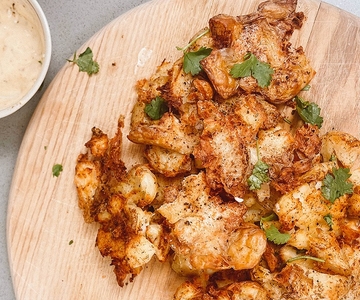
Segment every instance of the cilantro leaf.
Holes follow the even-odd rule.
[[[150,102],[151,103],[146,104],[145,108],[144,109],[145,113],[153,120],[159,120],[163,115],[165,113],[168,111],[168,107],[165,100],[162,98],[158,96],[155,96],[157,97]]]
[[[272,75],[274,71],[269,64],[259,61],[254,54],[248,53],[244,58],[243,62],[239,64],[235,64],[230,71],[231,76],[235,78],[253,76],[257,81],[259,86],[263,88],[269,86],[271,81]]]
[[[344,195],[353,193],[353,183],[346,181],[351,176],[349,168],[338,168],[340,169],[332,168],[333,175],[327,174],[322,183],[321,191],[323,196],[332,203],[334,203],[336,199]]]
[[[252,71],[252,75],[257,81],[260,87],[264,88],[265,87],[269,86],[272,76],[271,76],[274,72],[272,68],[271,68],[269,64],[258,61],[257,62],[255,66]]]
[[[253,67],[256,63],[256,58],[253,54],[249,54],[251,55],[247,58],[247,56],[244,57],[244,61],[242,63],[238,64],[236,64],[231,68],[230,73],[234,78],[245,77],[253,76],[252,75],[252,71]]]
[[[316,104],[311,102],[305,101],[301,98],[298,96],[295,97],[296,105],[296,109],[299,115],[304,122],[309,123],[313,125],[317,125],[320,129],[323,123],[323,119],[320,115],[320,111],[321,111],[320,107]]]
[[[52,173],[54,177],[58,177],[63,170],[63,166],[60,164],[56,164],[54,165],[53,165],[52,169]]]
[[[285,244],[287,243],[291,236],[290,234],[286,233],[281,233],[272,223],[271,226],[267,229],[265,230],[265,234],[268,240],[278,245]]]
[[[185,53],[184,56],[183,69],[186,74],[191,73],[193,76],[199,74],[202,69],[200,63],[200,61],[210,55],[210,54],[212,50],[211,48],[201,47],[198,51]]]
[[[269,168],[268,164],[259,159],[254,166],[251,176],[249,177],[247,183],[248,181],[249,189],[251,190],[260,189],[262,183],[268,182],[270,178],[269,178],[268,174]]]
[[[329,226],[331,231],[332,229],[334,224],[332,219],[332,215],[330,213],[326,215],[323,217],[323,218]]]
[[[196,41],[211,31],[210,30],[209,28],[206,28],[197,36],[192,39],[185,47],[179,48],[181,47],[177,47],[176,46],[177,50],[183,51],[184,54],[183,69],[186,74],[191,73],[193,76],[198,74],[202,69],[200,63],[200,61],[208,56],[209,56],[212,51],[212,49],[211,48],[201,47],[198,51],[188,52],[187,51]]]
[[[269,222],[271,221],[278,220],[278,216],[274,213],[271,213],[271,214],[265,217],[261,217],[260,222],[260,228],[264,231],[266,236],[268,240],[273,242],[278,245],[288,243],[286,242],[290,239],[291,235],[287,233],[282,233],[272,224],[266,229],[265,230],[264,223],[265,222]]]
[[[74,53],[74,57],[73,60],[67,60],[70,62],[77,64],[80,72],[87,72],[89,76],[90,75],[97,73],[98,73],[99,69],[99,64],[95,61],[93,59],[93,54],[92,50],[88,47],[87,48],[84,52],[80,54],[78,58],[76,58],[76,53]]]

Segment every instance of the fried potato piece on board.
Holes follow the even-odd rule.
[[[155,200],[158,191],[156,178],[146,165],[137,165],[128,171],[121,159],[122,136],[123,118],[119,118],[117,134],[111,140],[100,129],[94,128],[92,138],[86,143],[87,153],[79,155],[75,170],[75,183],[78,194],[78,202],[86,222],[98,222],[100,226],[96,240],[96,245],[103,256],[110,256],[119,286],[123,286],[127,279],[133,280],[141,271],[146,264],[155,256],[161,261],[166,260],[170,248],[168,242],[167,233],[163,226],[154,222],[154,213],[145,208]]]
[[[260,4],[257,12],[247,15],[236,17],[224,15],[219,15],[210,19],[209,24],[211,34],[214,40],[214,45],[218,47],[213,50],[210,55],[201,61],[202,66],[216,90],[222,98],[226,99],[232,96],[240,90],[247,93],[262,93],[271,103],[278,104],[283,103],[293,98],[308,84],[315,74],[301,47],[294,49],[289,41],[293,31],[300,28],[304,17],[302,13],[295,13],[297,1],[290,0],[286,1],[267,1]],[[268,63],[274,71],[269,87],[261,88],[253,77],[246,77],[238,79],[232,77],[229,72],[235,63],[242,63],[245,55],[249,52],[253,54],[262,62]]]
[[[299,178],[316,164],[320,161],[320,157],[321,139],[319,135],[319,129],[315,126],[305,124],[296,130],[294,135],[290,132],[281,126],[274,127],[268,130],[259,131],[257,144],[260,156],[270,167],[271,186],[283,194],[293,190],[296,186],[300,185]]]
[[[335,300],[342,299],[344,300],[357,299],[352,297],[352,292],[350,291],[355,283],[351,277],[346,277],[341,275],[325,274],[297,264],[289,264],[280,272],[271,273],[268,269],[260,265],[251,270],[251,274],[252,280],[259,283],[268,293],[271,299],[277,299],[292,300],[299,299],[303,300],[314,299],[324,299]]]
[[[87,148],[87,153],[78,155],[77,163],[75,167],[75,174],[74,181],[77,189],[78,199],[78,204],[83,212],[84,220],[89,223],[94,221],[98,213],[100,213],[104,206],[103,203],[109,195],[108,191],[109,187],[113,185],[115,181],[121,181],[126,175],[126,167],[120,158],[122,138],[123,118],[120,118],[118,122],[118,130],[115,136],[111,139],[99,129],[94,127],[92,130],[92,137],[85,145]],[[101,192],[103,189],[107,193]]]
[[[148,161],[150,166],[155,170],[160,173],[167,177],[175,177],[175,176],[190,172],[192,168],[192,161],[190,155],[181,154],[177,152],[166,149],[156,146],[147,146],[145,150],[144,154]]]
[[[128,138],[134,143],[143,144],[148,164],[135,166],[127,171],[120,157],[123,119],[119,118],[118,133],[111,139],[99,129],[93,127],[93,137],[86,143],[87,153],[79,155],[75,171],[75,181],[81,210],[85,221],[100,223],[96,244],[102,256],[110,256],[119,286],[123,286],[128,280],[132,281],[153,257],[164,263],[171,255],[171,266],[178,274],[194,278],[179,287],[173,299],[230,299],[332,299],[351,300],[360,298],[360,143],[354,136],[332,131],[321,138],[317,126],[303,123],[296,112],[294,97],[305,87],[315,74],[302,48],[294,48],[289,41],[295,29],[301,28],[305,14],[296,11],[297,0],[270,0],[260,3],[255,13],[236,17],[221,14],[209,19],[209,30],[203,28],[184,49],[184,55],[172,63],[163,61],[152,77],[138,81],[136,86],[138,99],[133,108]],[[327,174],[335,173],[334,168],[350,168],[352,188],[333,202],[322,196],[322,182]],[[248,53],[252,53],[260,62],[268,64],[273,71],[269,85],[264,87],[259,78],[252,73],[248,76],[236,78],[229,73],[233,66],[244,62]],[[211,48],[211,54],[200,61],[200,72],[194,75],[184,69],[189,52],[195,52],[203,47]],[[248,180],[259,159],[266,165],[266,176],[259,174],[260,189],[250,190]],[[153,99],[166,102],[166,112],[157,118],[147,114],[145,110]],[[294,117],[286,118],[294,112]]]
[[[350,181],[359,187],[360,183],[360,141],[353,136],[347,133],[331,131],[327,133],[322,137],[322,141],[321,154],[323,157],[324,161],[329,161],[335,157],[344,168],[349,168],[351,174]]]
[[[129,140],[135,143],[153,145],[157,146],[183,154],[191,154],[194,148],[198,143],[199,135],[198,137],[198,132],[189,133],[187,125],[180,122],[180,120],[172,113],[168,112],[163,115],[161,119],[151,122],[151,124],[140,124],[132,123],[132,129],[128,136]],[[145,105],[141,103],[135,105],[140,107],[137,109],[143,113]],[[138,108],[135,106],[134,110]]]
[[[206,169],[206,174],[207,182],[213,190],[219,190],[223,189],[228,193],[236,197],[242,197],[245,193],[247,189],[246,179],[250,174],[250,170],[248,162],[249,158],[249,154],[246,146],[245,139],[251,134],[247,127],[238,122],[235,123],[225,117],[213,103],[209,101],[200,101],[198,104],[200,117],[203,118],[204,125],[204,129],[201,135],[199,146],[195,148],[194,155],[197,160],[201,161],[202,166]]]
[[[131,129],[127,137],[133,142],[137,143],[158,146],[184,155],[188,155],[192,153],[193,149],[199,141],[199,133],[202,128],[197,112],[196,102],[200,99],[212,99],[213,95],[213,90],[209,82],[199,78],[195,78],[189,74],[185,74],[182,67],[182,60],[178,60],[169,68],[168,64],[160,67],[154,75],[148,80],[143,80],[137,83],[138,100],[134,106],[132,113],[131,124]],[[160,120],[151,120],[146,114],[144,110],[146,105],[152,101],[157,96],[162,97],[167,103],[171,110],[163,115]],[[176,109],[176,113],[172,111]]]
[[[198,112],[199,116],[203,121],[204,128],[201,135],[199,145],[195,148],[194,153],[195,159],[201,162],[202,166],[206,169],[206,175],[208,183],[213,190],[224,190],[235,197],[243,197],[247,191],[247,179],[250,175],[250,171],[251,166],[249,162],[250,156],[248,145],[254,141],[259,130],[269,128],[276,125],[279,121],[280,114],[277,112],[276,108],[266,102],[260,97],[253,95],[248,95],[244,96],[234,97],[220,104],[210,101],[198,101]]]
[[[242,204],[235,202],[224,202],[217,196],[211,196],[209,187],[205,178],[205,174],[202,172],[196,175],[187,176],[184,180],[182,187],[175,201],[163,205],[158,209],[159,213],[165,217],[171,228],[170,242],[175,253],[175,259],[172,267],[180,274],[200,273],[233,268],[238,270],[251,268],[258,263],[266,247],[266,238],[262,230],[252,224],[243,222],[242,217],[247,208]]]
[[[215,286],[210,286],[205,288],[195,282],[185,281],[177,290],[174,296],[174,300],[192,300],[196,299],[203,300],[230,300],[234,299],[239,300],[270,300],[266,290],[262,288],[260,284],[252,281],[246,281],[236,282],[232,284],[219,288]]]

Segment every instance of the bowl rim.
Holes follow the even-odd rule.
[[[40,73],[37,79],[29,91],[16,103],[10,106],[0,110],[0,118],[6,117],[15,112],[25,105],[26,103],[30,101],[35,94],[40,88],[44,81],[46,75],[48,71],[50,64],[52,52],[52,46],[51,35],[49,25],[46,16],[39,3],[35,0],[26,0],[33,8],[39,19],[43,31],[45,44],[45,54]]]

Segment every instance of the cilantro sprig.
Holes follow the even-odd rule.
[[[158,96],[156,96],[156,98],[151,100],[151,102],[146,104],[145,108],[144,109],[145,113],[153,120],[158,120],[168,111],[168,107],[166,102],[162,97]]]
[[[321,191],[323,196],[332,203],[334,203],[336,199],[346,194],[353,194],[353,184],[347,180],[351,177],[349,168],[338,168],[340,169],[333,168],[332,171],[333,174],[327,174],[324,179],[322,183]]]
[[[307,259],[315,261],[324,263],[326,261],[323,259],[307,255],[300,255],[295,257],[294,257],[287,260],[286,262],[289,263],[293,262],[298,260]]]
[[[271,224],[269,228],[265,229],[265,234],[268,240],[278,245],[286,244],[290,238],[291,236],[290,234],[286,233],[282,233],[278,230],[279,229],[272,224]]]
[[[262,184],[268,182],[270,179],[268,174],[269,172],[269,165],[264,162],[260,159],[259,148],[257,143],[257,154],[258,160],[254,166],[252,172],[247,181],[250,190],[255,190],[260,189]]]
[[[264,230],[267,239],[272,242],[278,245],[285,244],[288,242],[291,237],[291,235],[287,233],[281,233],[278,228],[271,224],[270,227],[266,228],[265,229],[264,222],[268,222],[273,221],[278,219],[277,214],[273,213],[268,216],[264,217],[261,218],[260,223],[260,228]]]
[[[262,184],[268,182],[270,179],[268,175],[269,168],[268,164],[267,164],[260,159],[259,159],[254,166],[252,173],[248,179],[249,190],[253,190],[260,189]]]
[[[323,122],[323,118],[320,115],[321,110],[319,106],[317,104],[303,100],[301,97],[297,96],[295,98],[296,106],[296,110],[303,121],[310,124],[315,125],[321,128]]]
[[[251,53],[247,53],[244,57],[244,61],[240,64],[236,64],[231,68],[230,73],[232,77],[236,78],[240,78],[252,76],[257,80],[259,86],[263,88],[269,86],[272,78],[274,71],[269,64],[259,61],[255,55]]]
[[[201,72],[202,68],[200,64],[201,60],[202,60],[208,56],[209,56],[212,51],[212,49],[211,48],[201,47],[198,51],[192,52],[188,52],[184,54],[184,58],[183,67],[184,71],[186,74],[191,73],[193,76],[198,74]]]
[[[77,55],[75,51],[74,56],[72,60],[66,60],[69,62],[77,64],[80,72],[85,72],[89,74],[87,75],[91,75],[99,72],[99,66],[98,62],[94,61],[93,58],[93,53],[90,47],[87,47],[85,51],[81,53],[77,58]]]
[[[211,31],[209,30],[211,29],[207,28],[201,32],[189,42],[186,46],[182,47],[176,47],[176,49],[181,51],[185,52],[198,40],[205,35]]]
[[[211,54],[212,50],[213,49],[205,47],[201,47],[198,51],[194,51],[192,52],[187,50],[196,42],[196,41],[209,32],[209,29],[206,29],[193,39],[184,47],[180,48],[181,47],[177,47],[177,50],[183,51],[184,54],[183,67],[184,72],[187,74],[191,73],[192,77],[200,73],[202,69],[200,62],[205,58]]]

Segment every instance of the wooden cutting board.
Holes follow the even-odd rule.
[[[79,73],[78,68],[67,62],[48,88],[38,106],[26,132],[19,154],[11,189],[8,209],[7,240],[14,287],[17,299],[142,299],[171,299],[176,288],[183,279],[177,277],[166,264],[152,262],[133,283],[121,288],[117,285],[109,259],[102,258],[95,245],[97,226],[84,223],[77,202],[75,187],[73,182],[74,168],[78,154],[84,150],[84,143],[91,137],[91,128],[95,125],[112,136],[115,132],[118,116],[123,113],[126,117],[124,135],[127,135],[130,111],[136,98],[134,87],[136,81],[151,74],[163,59],[174,60],[181,54],[175,47],[185,45],[195,32],[206,26],[209,18],[219,13],[238,15],[254,11],[261,0],[157,0],[147,3],[117,18],[92,37],[77,53],[81,53],[88,45],[93,50],[95,59],[100,63],[100,72],[90,77],[85,73]],[[333,129],[346,131],[360,138],[360,31],[360,19],[327,4],[314,0],[299,0],[298,11],[303,11],[308,18],[300,32],[296,32],[293,40],[295,45],[302,45],[317,71],[306,100],[317,102],[321,106],[324,119],[324,130]],[[129,166],[140,161],[138,148],[127,141],[125,137],[123,158]],[[63,164],[63,171],[59,177],[52,177],[52,165]]]

